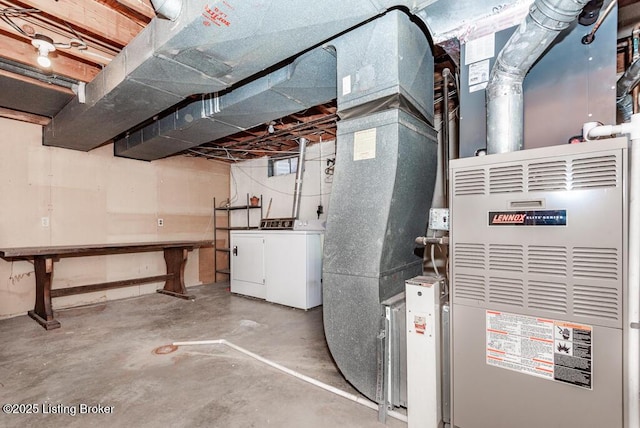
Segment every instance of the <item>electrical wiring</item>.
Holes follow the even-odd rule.
[[[234,195],[229,197],[229,205],[233,204],[237,199],[237,182],[235,176],[233,172],[233,168],[230,168],[230,175],[232,180],[234,192]]]
[[[212,155],[205,153],[195,151],[195,150],[190,149],[187,151],[195,153],[201,156],[212,159],[227,160],[232,160],[236,162],[238,161],[242,161],[245,159],[237,158],[231,158],[228,152],[226,157],[224,156],[220,156]]]
[[[34,23],[29,18],[36,13],[41,13],[40,10],[33,8],[22,8],[10,7],[6,8],[0,9],[0,19],[6,23],[21,35],[30,39],[34,39],[34,34],[27,33],[18,25],[10,18],[20,18],[28,22]],[[62,21],[74,37],[70,37],[59,29],[51,26],[45,26],[39,21],[37,25],[47,29],[53,33],[66,38],[70,38],[68,43],[53,42],[53,45],[59,49],[66,49],[75,48],[79,50],[87,50],[88,46],[84,39],[75,30],[70,24],[65,21]]]
[[[290,154],[294,155],[298,153],[298,151],[294,151],[274,150],[247,149],[234,149],[222,147],[211,147],[207,149],[229,152],[256,153],[277,153]],[[207,154],[200,152],[193,149],[190,149],[187,151],[203,155]],[[245,159],[240,159],[243,160]]]
[[[439,103],[443,101],[444,96],[440,96],[440,97],[434,99],[434,105]],[[452,97],[452,96],[457,94],[457,90],[452,90],[450,91],[449,92],[449,96]]]
[[[10,280],[12,285],[14,285],[21,280],[26,277],[28,277],[35,273],[35,271],[31,271],[18,274],[14,275],[13,271],[14,267],[14,261],[10,261],[10,274],[8,279]],[[28,262],[32,264],[34,262],[29,260]]]
[[[440,276],[435,259],[435,244],[431,244],[430,251],[432,265],[435,273],[438,277]]]
[[[262,182],[255,179],[245,171],[241,167],[237,169],[244,174],[252,181],[258,184],[262,187],[275,193],[284,195],[288,196],[292,196],[295,194],[292,192],[284,192],[266,185]],[[329,195],[330,191],[325,193],[317,194],[305,194],[301,197],[315,197]]]
[[[20,17],[28,15],[32,13],[37,13],[41,12],[37,9],[18,8],[12,7],[0,9],[0,19],[6,23],[19,33],[25,37],[32,38],[32,36],[26,32],[11,19],[11,17]]]

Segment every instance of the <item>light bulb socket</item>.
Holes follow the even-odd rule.
[[[45,49],[47,52],[52,52],[56,50],[55,45],[53,39],[47,36],[42,34],[36,33],[33,38],[31,42],[33,46],[41,52]]]
[[[46,68],[51,67],[51,61],[48,57],[48,54],[56,50],[53,40],[49,37],[45,35],[41,34],[35,34],[31,42],[34,47],[38,50],[38,55],[37,62],[41,67]]]

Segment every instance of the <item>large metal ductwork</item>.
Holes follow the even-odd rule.
[[[86,85],[85,93],[75,98],[55,116],[44,132],[44,144],[48,145],[88,151],[120,135],[193,95],[218,92],[292,57],[383,12],[393,6],[414,7],[414,0],[360,0],[348,2],[337,0],[305,3],[303,7],[293,1],[266,2],[262,0],[249,0],[240,2],[191,0],[182,0],[180,12],[175,14],[174,1],[164,3],[160,0],[158,4],[162,13],[175,17],[175,21],[156,18],[127,46],[114,59],[93,81]]]
[[[173,110],[144,127],[115,141],[115,155],[149,161],[172,155],[184,150],[305,109],[328,102],[336,97],[336,64],[335,51],[317,48],[297,58],[294,62],[272,72],[265,76],[250,82],[232,91],[228,91],[222,94],[210,94],[203,96],[192,102]]]
[[[588,0],[536,0],[531,6],[528,15],[498,55],[486,90],[487,104],[487,150],[489,154],[510,152],[524,149],[524,104],[522,83],[528,71],[561,32],[577,19]]]
[[[640,59],[629,66],[625,73],[620,78],[617,83],[616,89],[617,105],[618,109],[622,114],[624,121],[628,122],[634,112],[633,98],[631,92],[640,82]]]
[[[413,254],[415,236],[424,234],[435,182],[437,152],[436,133],[432,128],[433,112],[433,56],[427,38],[408,16],[398,10],[392,12],[344,35],[331,43],[337,50],[338,72],[338,114],[348,117],[338,122],[336,166],[325,235],[323,267],[323,302],[325,333],[333,358],[347,380],[366,396],[376,401],[378,339],[384,312],[381,302],[403,290],[404,280],[422,273],[422,260]]]

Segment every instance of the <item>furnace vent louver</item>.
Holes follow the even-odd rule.
[[[528,169],[528,191],[550,191],[567,190],[567,165],[566,161],[549,161],[551,162],[530,163]]]
[[[528,282],[528,289],[527,306],[530,308],[534,308],[562,314],[567,314],[567,286],[563,283],[558,283],[532,280]]]
[[[567,250],[563,247],[539,246],[530,246],[528,252],[528,272],[534,274],[548,275],[566,277],[567,273]]]
[[[608,156],[603,156],[574,159],[572,162],[572,175],[571,188],[574,190],[581,189],[600,188],[615,187],[618,185],[617,158],[613,154]]]
[[[530,162],[508,165],[502,165],[489,168],[454,171],[454,196],[486,195],[486,193],[498,195],[507,193],[542,192],[554,191],[583,190],[615,187],[619,185],[618,166],[619,159],[614,155],[594,156],[580,157],[570,160],[561,160]],[[488,174],[488,183],[486,179]]]
[[[485,186],[485,173],[484,169],[479,169],[475,170],[456,172],[454,182],[454,193],[456,196],[471,195],[484,195],[486,191]]]
[[[485,280],[483,276],[459,274],[457,278],[456,289],[456,293],[457,297],[467,299],[483,302],[485,301]]]
[[[573,304],[573,314],[581,316],[620,321],[621,301],[618,290],[614,287],[596,286],[578,284],[574,285]]]
[[[618,257],[618,251],[615,249],[599,248],[575,248],[573,251],[573,276],[577,278],[586,279],[590,279],[598,281],[603,280],[609,280],[616,281],[618,278],[618,272],[620,268]]]
[[[522,165],[513,165],[511,166],[506,166],[502,167],[490,168],[489,173],[489,186],[491,194],[506,193],[516,193],[524,191],[524,186],[523,169]]]
[[[616,285],[619,279],[620,263],[618,252],[614,249],[587,247],[568,248],[556,246],[530,246],[499,244],[488,244],[488,264],[486,264],[487,255],[483,244],[457,243],[454,247],[454,255],[453,264],[458,272],[454,293],[455,299],[467,299],[477,302],[484,302],[487,297],[490,303],[543,310],[559,314],[589,317],[604,320],[618,320],[619,314],[620,296]],[[493,276],[486,280],[484,274],[487,268],[491,272],[501,272],[506,276]],[[571,279],[567,281],[569,265],[571,268]],[[566,283],[553,281],[553,277]],[[525,279],[521,279],[522,273],[526,275]],[[573,305],[568,304],[569,300],[573,300]],[[597,294],[602,299],[594,299]],[[585,286],[585,282],[594,284]]]
[[[524,257],[522,245],[512,245],[490,244],[489,249],[489,269],[494,270],[516,272],[522,273],[524,270]]]
[[[520,307],[524,307],[524,282],[520,279],[495,277],[491,277],[489,280],[489,303],[503,304]]]
[[[460,243],[456,245],[456,263],[458,267],[461,267],[475,269],[484,269],[485,265],[485,249],[483,244],[474,244]]]

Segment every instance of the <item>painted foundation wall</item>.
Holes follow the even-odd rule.
[[[263,216],[271,218],[292,217],[293,199],[296,173],[278,176],[268,177],[268,157],[238,163],[231,166],[231,205],[246,205],[246,195],[263,196]],[[332,175],[326,173],[328,158],[335,159],[335,141],[313,144],[307,148],[299,219],[304,220],[319,219],[316,212],[321,202],[324,212],[320,216],[320,220],[326,220],[331,188]],[[231,220],[234,225],[240,225],[247,220],[241,217],[242,213],[236,212]],[[252,225],[257,225],[259,221],[259,211],[250,213]],[[272,205],[269,211],[270,200]]]
[[[0,118],[0,248],[13,247],[166,241],[171,240],[213,240],[213,197],[222,200],[229,197],[229,165],[220,162],[188,157],[174,157],[150,163],[114,157],[112,144],[87,152],[83,152],[42,146],[42,126]],[[54,264],[53,289],[58,288],[164,274],[165,266],[162,252],[70,258],[64,258]],[[0,318],[22,315],[33,308],[35,296],[35,277],[32,263],[25,261],[10,262],[0,259]],[[53,310],[156,292],[164,283],[154,283],[53,299]],[[185,283],[189,286],[213,281],[213,252],[210,248],[190,252],[185,272]],[[164,226],[158,226],[158,217],[163,220]]]

